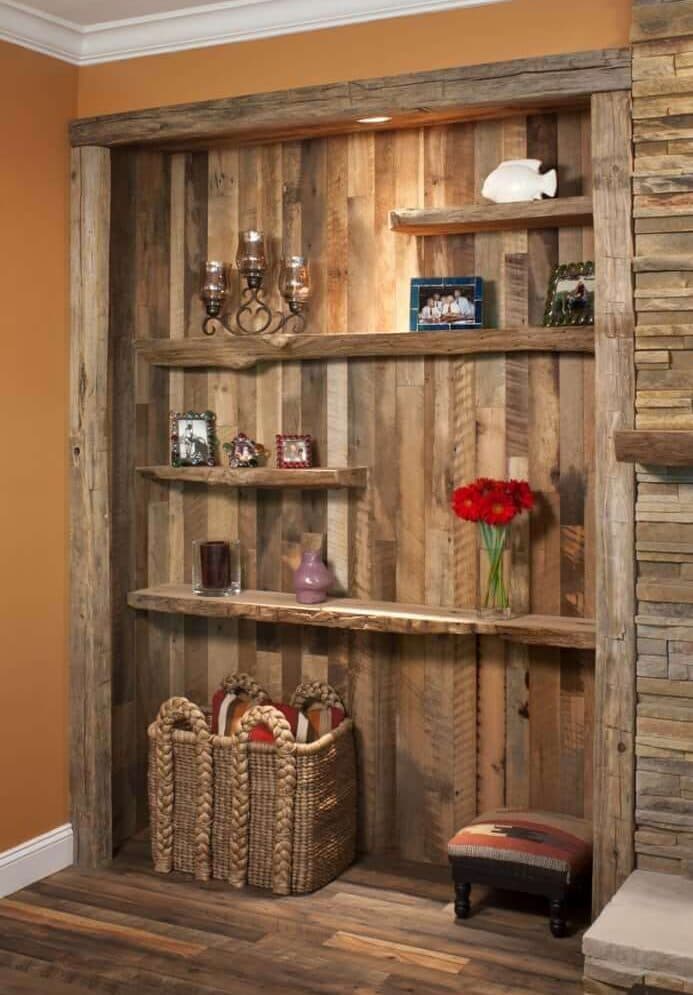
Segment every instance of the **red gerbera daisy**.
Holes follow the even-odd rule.
[[[481,496],[475,484],[473,484],[458,488],[453,492],[452,505],[455,514],[461,519],[473,522],[479,521]]]
[[[482,498],[481,520],[489,525],[507,525],[518,514],[518,510],[511,496],[501,490],[498,490],[487,494]]]
[[[535,502],[534,496],[527,482],[525,481],[510,480],[508,483],[508,489],[516,504],[519,510],[531,510]]]

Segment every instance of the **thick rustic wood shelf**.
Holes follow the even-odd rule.
[[[411,634],[496,635],[510,641],[570,648],[593,649],[595,644],[595,629],[593,620],[562,617],[527,615],[501,620],[481,617],[478,612],[433,608],[428,606],[338,598],[314,606],[298,604],[292,594],[258,591],[245,591],[237,596],[218,598],[195,596],[188,585],[162,585],[132,592],[128,596],[128,604],[133,608],[164,613],[211,617],[237,617],[272,623],[303,624],[335,628]]]
[[[329,359],[371,357],[453,356],[474,354],[542,351],[549,352],[594,353],[594,327],[571,327],[553,328],[524,326],[501,329],[480,329],[465,331],[394,333],[296,334],[280,345],[257,337],[233,338],[144,339],[136,341],[136,349],[143,358],[156,366],[192,368],[219,368],[242,369],[249,368],[262,361],[288,361],[300,359]]]
[[[619,430],[614,433],[616,456],[618,461],[658,466],[693,466],[693,431],[677,430],[666,431],[656,430],[631,430]]]
[[[593,619],[547,615],[535,615],[521,615],[505,620],[496,620],[492,621],[479,617],[475,625],[475,631],[480,635],[488,634],[498,636],[509,642],[538,645],[591,650],[595,648],[595,623]]]
[[[161,465],[138,467],[136,471],[146,478],[218,486],[265,488],[331,489],[362,488],[367,485],[368,471],[366,467],[340,468],[317,467],[311,468],[280,469],[271,467],[245,468],[234,469],[227,467],[175,467]]]
[[[390,214],[390,227],[392,231],[405,234],[425,235],[463,234],[476,232],[588,225],[592,223],[593,206],[591,196],[576,196],[508,204],[485,203],[459,207],[393,210]]]

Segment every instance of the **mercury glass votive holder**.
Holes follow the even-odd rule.
[[[240,232],[236,260],[236,264],[239,271],[251,287],[260,285],[267,266],[267,260],[263,233],[253,229]]]
[[[226,266],[223,262],[215,260],[209,260],[204,263],[202,268],[200,296],[210,316],[217,316],[221,311],[228,292],[228,283]]]
[[[282,296],[292,309],[302,309],[311,297],[310,274],[307,259],[303,256],[292,256],[282,259],[279,280],[279,289]]]

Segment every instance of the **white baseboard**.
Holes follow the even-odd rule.
[[[7,896],[45,877],[55,873],[71,865],[74,861],[74,843],[72,825],[66,824],[0,854],[0,898]]]

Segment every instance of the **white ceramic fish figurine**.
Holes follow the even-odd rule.
[[[541,161],[535,159],[505,160],[487,176],[482,188],[482,196],[497,203],[509,203],[543,199],[542,195],[554,198],[557,188],[557,177],[556,170],[552,169],[544,174],[540,174]]]

